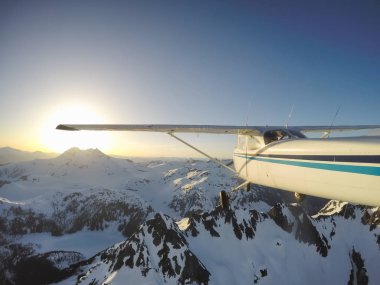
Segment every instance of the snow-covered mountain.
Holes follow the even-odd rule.
[[[64,284],[125,284],[127,279],[129,284],[178,284],[272,284],[276,283],[303,284],[312,275],[314,283],[375,284],[380,281],[380,277],[374,268],[380,263],[379,208],[368,208],[332,201],[320,210],[327,201],[309,196],[301,206],[294,204],[292,193],[256,186],[249,192],[238,191],[231,194],[231,209],[225,212],[218,207],[219,191],[231,189],[242,182],[225,169],[203,160],[149,160],[134,162],[130,160],[110,157],[95,149],[85,151],[74,148],[55,158],[39,159],[0,166],[0,260],[0,284],[36,284],[43,284],[60,281]],[[32,274],[37,270],[48,272],[44,275]]]
[[[177,222],[165,214],[159,213],[142,225],[132,237],[101,252],[89,259],[70,268],[72,276],[59,284],[122,284],[126,282],[132,284],[195,284],[306,284],[350,284],[377,284],[380,278],[379,230],[370,229],[378,226],[379,222],[367,224],[368,220],[362,220],[365,215],[379,215],[379,210],[372,212],[346,204],[331,216],[319,215],[311,218],[300,205],[286,205],[277,204],[265,213],[254,210],[223,210],[218,207],[209,213],[196,214]]]

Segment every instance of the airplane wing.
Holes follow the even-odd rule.
[[[86,125],[78,124],[61,124],[56,127],[56,129],[63,130],[76,131],[80,130],[103,131],[140,131],[153,132],[176,133],[199,133],[222,134],[235,134],[247,132],[258,135],[262,133],[264,127],[231,126],[213,125],[187,125],[165,124],[84,124]]]
[[[299,126],[289,127],[289,129],[292,129],[297,130],[303,132],[320,132],[341,131],[351,131],[371,129],[380,129],[380,125],[342,125],[340,126]]]
[[[284,129],[287,127],[281,126],[234,126],[212,125],[188,125],[166,124],[60,124],[55,128],[60,130],[75,131],[83,130],[96,131],[137,131],[154,132],[177,133],[199,133],[222,134],[239,134],[262,135],[265,131],[279,129]],[[342,131],[350,131],[368,129],[380,129],[380,125],[353,125],[351,126],[289,126],[288,129],[295,130],[302,132],[319,132]]]

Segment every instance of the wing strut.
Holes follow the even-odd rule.
[[[204,156],[208,158],[215,163],[222,166],[227,169],[231,171],[235,174],[236,174],[236,171],[232,168],[223,163],[219,160],[210,156],[204,152],[190,144],[183,140],[178,137],[171,132],[167,133],[172,137],[184,144],[193,149]]]
[[[250,189],[250,182],[248,181],[246,181],[237,186],[232,189],[231,192],[234,192],[239,190],[240,188],[245,187],[246,187],[246,189],[247,193]]]

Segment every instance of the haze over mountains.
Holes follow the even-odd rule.
[[[53,153],[48,153],[37,151],[35,152],[21,151],[14,148],[8,147],[3,147],[1,148],[0,149],[0,165],[8,163],[12,163],[16,162],[27,161],[35,159],[40,159],[53,158],[57,156],[59,154]]]
[[[303,284],[380,284],[380,209],[309,197],[302,205],[294,204],[292,193],[256,186],[249,192],[239,191],[231,195],[231,208],[225,211],[218,206],[219,191],[230,189],[240,183],[239,179],[225,169],[203,160],[161,160],[134,162],[130,160],[110,157],[96,149],[82,150],[73,148],[56,157],[10,163],[0,166],[0,260],[0,284],[44,284],[56,282],[60,284]]]

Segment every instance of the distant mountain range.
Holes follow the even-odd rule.
[[[56,153],[47,153],[38,151],[34,152],[23,151],[19,150],[9,147],[3,147],[1,148],[0,149],[0,165],[9,163],[13,163],[23,161],[27,161],[35,159],[42,159],[53,158],[59,155]]]
[[[218,197],[221,190],[228,190],[242,182],[225,169],[203,160],[158,160],[138,162],[108,156],[96,149],[82,150],[73,148],[56,157],[10,163],[0,166],[0,275],[0,284],[123,284],[380,284],[380,208],[367,207],[309,197],[301,205],[294,203],[292,193],[256,186],[249,193],[242,190],[231,194],[231,208],[225,211],[219,207]]]

